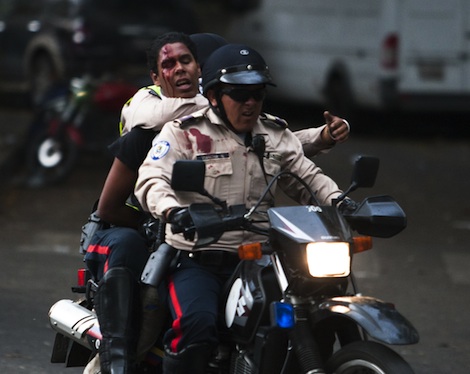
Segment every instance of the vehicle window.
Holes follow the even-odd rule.
[[[141,10],[144,14],[144,12],[148,12],[149,9],[167,8],[173,8],[176,6],[181,5],[181,1],[159,0],[136,0],[132,1],[126,0],[93,0],[94,5],[98,8],[105,9],[110,9],[135,12],[137,10]]]
[[[44,5],[43,1],[18,0],[12,0],[14,1],[9,1],[10,5],[10,14],[17,14],[23,16],[36,16],[41,10]]]
[[[11,10],[13,4],[13,0],[0,0],[0,18],[5,18],[7,14],[8,14],[12,11]]]
[[[0,0],[0,18],[4,19],[12,13],[15,6],[15,0]]]
[[[49,14],[53,14],[60,17],[67,17],[69,16],[70,6],[72,2],[73,1],[65,0],[49,0],[47,3],[46,13]]]
[[[13,0],[8,0],[6,1],[0,1],[0,18],[4,19],[6,16],[6,15],[10,13],[12,6]]]
[[[77,1],[65,0],[49,0],[47,4],[46,13],[48,14],[52,14],[59,17],[69,17],[72,13],[72,11],[78,2]]]

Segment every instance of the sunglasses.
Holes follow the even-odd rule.
[[[252,98],[256,101],[261,101],[265,99],[266,93],[266,89],[262,88],[254,90],[243,88],[225,88],[221,90],[221,93],[229,96],[233,100],[238,102],[243,103],[247,101]]]

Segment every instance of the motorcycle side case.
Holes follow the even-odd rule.
[[[353,321],[364,329],[372,338],[384,343],[393,345],[414,344],[419,341],[419,334],[412,324],[393,307],[389,304],[375,298],[363,296],[345,296],[343,297],[335,297],[322,302],[313,313],[314,319],[317,324],[331,317],[345,317]]]
[[[226,325],[235,341],[246,344],[254,339],[258,326],[263,325],[267,326],[270,325],[270,315],[269,304],[271,300],[278,300],[283,297],[276,282],[275,275],[270,264],[270,260],[268,256],[263,256],[262,260],[254,261],[242,261],[234,273],[228,284],[225,308],[224,307]]]

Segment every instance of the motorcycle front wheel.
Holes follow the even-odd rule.
[[[379,343],[367,341],[354,342],[345,346],[338,351],[334,353],[332,357],[328,360],[326,367],[327,374],[414,374],[413,370],[405,360],[393,350]]]
[[[65,180],[73,169],[77,161],[79,152],[79,145],[65,133],[58,136],[50,136],[45,129],[39,133],[37,134],[31,144],[31,148],[28,151],[27,161],[28,165],[28,185],[31,187],[43,187],[56,184]]]

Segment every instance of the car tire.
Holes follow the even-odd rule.
[[[328,109],[335,115],[349,119],[353,116],[355,109],[354,101],[351,92],[350,86],[345,75],[338,72],[333,72],[328,79],[325,89]]]
[[[59,73],[51,57],[47,53],[43,52],[34,57],[31,62],[30,81],[30,95],[33,106],[39,106],[49,90],[59,82]]]

